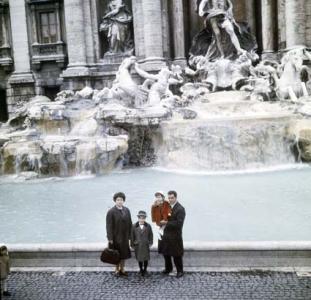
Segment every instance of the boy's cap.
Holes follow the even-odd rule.
[[[165,196],[163,192],[161,191],[157,191],[155,194],[155,196],[160,195],[164,198]]]
[[[137,217],[142,217],[146,218],[147,216],[146,212],[144,211],[139,211]]]

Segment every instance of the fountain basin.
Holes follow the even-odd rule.
[[[304,241],[296,242],[237,242],[215,242],[185,243],[184,267],[186,271],[190,270],[201,271],[211,270],[216,271],[225,271],[259,269],[270,270],[303,271],[311,269],[311,242]],[[104,242],[97,244],[11,244],[7,245],[9,250],[13,268],[20,270],[26,268],[30,268],[34,269],[43,268],[66,270],[85,268],[100,268],[100,270],[112,270],[112,266],[101,263],[99,259],[101,251],[107,246]],[[150,270],[159,270],[163,268],[163,257],[157,253],[155,245],[151,250]],[[137,270],[137,262],[133,258],[127,261],[127,270]]]
[[[153,202],[155,191],[176,189],[179,199],[186,209],[186,217],[183,234],[185,242],[192,242],[247,241],[310,241],[311,223],[310,219],[311,203],[311,189],[310,185],[311,171],[310,167],[288,168],[284,166],[270,171],[230,173],[212,173],[170,172],[169,170],[139,169],[113,173],[99,177],[83,177],[63,179],[59,178],[22,182],[17,179],[16,184],[9,178],[2,177],[0,187],[0,209],[3,229],[0,233],[0,242],[14,244],[43,243],[97,243],[106,242],[105,218],[107,211],[113,206],[112,195],[118,191],[124,191],[127,196],[125,205],[129,207],[134,221],[139,210],[145,210],[149,214],[147,222],[150,222],[150,207]],[[157,229],[153,226],[155,242]]]

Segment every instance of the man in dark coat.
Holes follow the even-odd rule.
[[[174,191],[168,191],[168,199],[172,208],[172,212],[167,221],[161,221],[161,225],[165,225],[163,237],[159,244],[159,252],[163,254],[165,261],[165,269],[163,272],[164,274],[168,274],[172,271],[173,267],[172,262],[172,256],[177,270],[177,277],[179,278],[183,276],[183,257],[184,251],[182,235],[182,230],[184,222],[185,216],[185,210],[183,206],[177,201],[177,193]]]
[[[125,193],[117,193],[112,197],[116,205],[108,211],[106,218],[106,228],[108,241],[112,248],[118,250],[120,254],[121,261],[116,267],[116,274],[120,275],[127,276],[127,274],[124,270],[124,266],[125,260],[131,257],[129,245],[131,235],[132,223],[130,211],[129,209],[123,206],[125,199]]]

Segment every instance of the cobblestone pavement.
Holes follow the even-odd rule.
[[[304,300],[311,299],[311,277],[299,277],[294,273],[262,272],[251,272],[225,273],[215,273],[211,272],[201,273],[186,273],[184,277],[178,279],[172,276],[166,276],[156,272],[152,272],[143,278],[138,273],[130,272],[128,278],[119,278],[110,272],[15,272],[11,274],[8,283],[11,296],[2,299],[27,300],[63,300],[128,299],[195,299],[209,299],[248,300],[255,299]]]

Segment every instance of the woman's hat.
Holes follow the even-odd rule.
[[[163,192],[161,191],[157,191],[155,194],[155,196],[160,195],[164,198],[165,198],[165,196]]]
[[[146,212],[144,211],[139,211],[137,217],[141,217],[146,218],[147,216]]]

